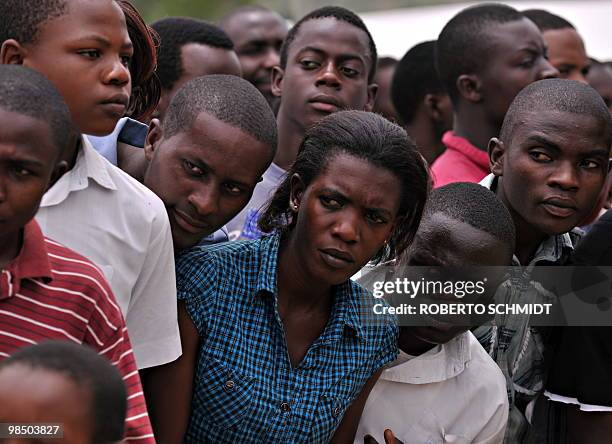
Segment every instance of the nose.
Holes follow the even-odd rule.
[[[559,78],[559,72],[546,58],[542,58],[543,61],[540,67],[537,80],[547,79],[554,78]]]
[[[326,65],[323,66],[319,73],[315,82],[315,86],[326,86],[334,88],[340,88],[340,83],[333,61],[329,61]]]
[[[112,62],[105,73],[104,76],[105,83],[110,84],[122,86],[128,84],[131,80],[131,75],[129,69],[123,62],[120,57],[116,57],[118,58]]]
[[[279,53],[275,48],[271,47],[269,47],[266,52],[265,57],[263,63],[264,68],[268,69],[272,69],[274,67],[279,65],[280,63],[280,57]]]
[[[348,211],[344,211],[342,215],[339,215],[339,218],[333,226],[332,231],[332,236],[339,238],[346,243],[354,243],[358,242],[360,237],[359,218],[354,212]]]
[[[566,191],[576,191],[579,187],[577,169],[570,160],[563,162],[554,169],[548,180],[550,186],[560,188]]]
[[[214,187],[207,187],[201,190],[196,190],[189,195],[188,201],[200,216],[208,216],[217,212],[219,207],[219,194]]]

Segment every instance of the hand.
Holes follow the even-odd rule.
[[[404,444],[404,443],[395,437],[393,433],[390,429],[385,429],[384,434],[385,444]],[[365,436],[364,437],[364,444],[379,444],[371,435],[367,435]]]

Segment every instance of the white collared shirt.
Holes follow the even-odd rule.
[[[380,443],[384,443],[383,432],[388,428],[394,432],[395,436],[406,444],[439,443],[502,443],[508,415],[508,402],[504,377],[494,361],[487,354],[469,330],[444,344],[416,357],[411,357],[400,351],[398,359],[383,371],[368,398],[354,442],[362,444],[364,435],[370,434]]]
[[[175,271],[172,238],[166,210],[161,200],[146,187],[110,163],[94,150],[89,141],[84,137],[74,167],[60,178],[44,195],[36,219],[45,235],[84,255],[100,267],[108,280],[124,315],[139,370],[177,360],[182,352],[178,327]]]

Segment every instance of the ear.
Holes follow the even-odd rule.
[[[153,159],[154,153],[160,141],[163,137],[163,129],[159,119],[156,118],[151,121],[149,125],[149,129],[146,137],[144,149],[147,162],[149,162]]]
[[[274,96],[278,97],[282,97],[282,85],[284,77],[284,70],[278,66],[274,66],[272,70],[271,77],[272,75],[271,82],[271,91]]]
[[[427,114],[431,120],[438,121],[444,121],[444,117],[443,112],[440,106],[440,101],[441,97],[437,94],[427,93],[423,99],[423,104],[425,108]]]
[[[68,165],[67,161],[63,160],[61,161],[60,161],[55,165],[54,169],[51,174],[50,181],[48,185],[47,190],[51,188],[68,170]]]
[[[458,77],[456,82],[456,86],[458,90],[460,95],[465,99],[471,102],[477,103],[483,101],[482,90],[482,84],[478,76],[471,74],[463,74]]]
[[[505,152],[505,146],[503,142],[497,138],[491,138],[488,145],[488,149],[490,168],[491,172],[496,176],[503,176],[503,164]]]
[[[27,50],[17,41],[13,39],[8,39],[3,42],[0,48],[0,64],[15,64],[19,65],[23,64],[26,53],[27,55]]]
[[[302,179],[298,173],[296,173],[291,177],[290,184],[291,186],[289,208],[295,213],[297,213],[302,200],[305,189],[305,186]]]
[[[377,96],[379,86],[377,84],[373,83],[368,85],[367,90],[367,101],[364,107],[364,110],[367,111],[371,112],[373,110],[375,101]]]

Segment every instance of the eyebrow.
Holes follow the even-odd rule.
[[[556,152],[560,152],[561,150],[559,146],[557,144],[550,140],[545,137],[538,135],[533,135],[528,137],[528,141],[531,142],[535,142],[547,148]]]
[[[337,190],[330,188],[324,188],[319,192],[329,194],[338,199],[349,203],[354,203],[349,198]],[[369,211],[376,211],[384,214],[392,218],[392,212],[388,209],[377,207],[364,207]]]
[[[10,162],[32,167],[40,167],[44,166],[44,162],[42,162],[39,160],[31,158],[23,157],[19,157],[17,158],[11,158],[7,159],[9,163]]]
[[[105,38],[98,35],[88,35],[80,38],[78,39],[81,40],[93,40],[97,42],[102,46],[106,48],[110,47],[111,43]],[[132,41],[124,43],[121,47],[123,49],[133,49],[133,45]]]
[[[345,53],[344,54],[340,54],[337,58],[341,60],[357,60],[365,64],[364,58],[357,54]],[[322,49],[317,47],[307,46],[298,51],[298,55],[304,52],[310,51],[318,54],[324,56],[328,55],[328,53]]]

